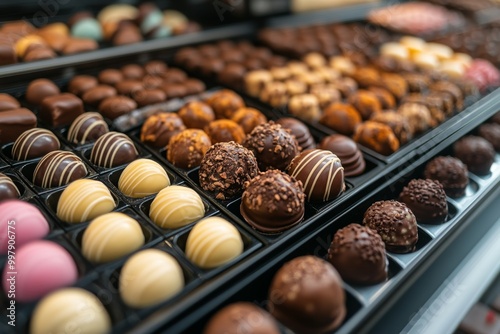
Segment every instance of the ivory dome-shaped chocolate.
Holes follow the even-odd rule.
[[[150,159],[138,159],[129,164],[123,171],[119,178],[118,187],[121,192],[125,195],[134,198],[140,198],[157,193],[164,188],[170,186],[170,179],[162,166],[156,162]]]
[[[38,186],[45,188],[51,188],[65,185],[75,180],[85,177],[88,173],[85,165],[80,158],[73,153],[68,151],[57,150],[46,154],[38,163],[33,174],[33,183]]]
[[[109,168],[115,167],[135,160],[138,155],[138,152],[134,144],[130,138],[124,134],[116,132],[108,132],[97,139],[91,151],[90,160],[91,162],[100,167]]]
[[[50,152],[60,149],[60,143],[58,139],[51,131],[41,128],[32,128],[24,132],[17,138],[12,147],[12,155],[13,159],[20,161],[41,157]]]

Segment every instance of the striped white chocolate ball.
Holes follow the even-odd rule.
[[[119,179],[118,188],[126,196],[134,198],[140,198],[157,193],[170,185],[170,180],[167,174],[161,165],[154,161],[149,159],[138,159],[129,164],[123,171]]]

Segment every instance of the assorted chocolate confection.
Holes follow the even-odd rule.
[[[92,148],[90,155],[90,161],[99,167],[110,168],[125,164],[136,159],[139,154],[134,144],[130,138],[124,134],[116,132],[108,132],[98,138]]]
[[[84,112],[84,109],[82,100],[76,96],[70,93],[63,93],[56,95],[48,96],[42,100],[40,108],[40,118],[45,122],[51,126],[56,127],[70,125],[78,116]]]
[[[484,124],[479,127],[478,132],[479,136],[485,139],[492,144],[495,150],[495,151],[500,152],[500,124],[492,123],[486,123],[488,124]]]
[[[447,195],[453,198],[458,198],[465,195],[466,188],[469,183],[468,172],[467,166],[460,160],[456,158],[448,156],[440,156],[429,161],[425,167],[424,176],[427,179],[431,179],[439,181]]]
[[[58,139],[51,131],[41,128],[33,128],[24,132],[17,138],[12,147],[11,155],[14,160],[22,161],[42,157],[49,153],[60,149],[60,143]]]
[[[62,186],[78,179],[86,177],[88,173],[87,168],[81,159],[72,152],[57,150],[44,155],[41,160],[37,164],[33,174],[33,183],[38,186],[44,188],[49,188]]]
[[[294,118],[285,117],[277,120],[276,123],[281,125],[283,128],[288,129],[293,136],[295,136],[301,151],[309,149],[314,148],[316,145],[315,141],[307,126],[302,122]]]
[[[492,144],[482,137],[472,136],[468,136],[461,139],[454,144],[453,149],[456,157],[466,164],[469,171],[481,175],[486,175],[490,172],[490,168],[494,162],[495,156],[495,150]]]
[[[0,93],[0,111],[5,111],[20,108],[21,106],[18,100],[12,96],[8,94],[4,93]]]
[[[178,114],[187,128],[203,129],[211,122],[215,120],[215,115],[213,109],[209,105],[204,102],[200,101],[192,101],[184,105],[178,112]]]
[[[3,201],[9,199],[15,199],[19,198],[21,194],[20,194],[19,190],[13,181],[10,177],[2,173],[0,173],[0,201]]]
[[[418,222],[423,223],[439,223],[444,222],[448,214],[448,206],[445,192],[443,187],[439,181],[430,179],[415,179],[410,181],[408,185],[404,187],[399,196],[399,201],[406,204],[415,216]]]
[[[34,105],[40,105],[45,98],[51,96],[58,95],[61,93],[59,87],[55,83],[48,79],[43,78],[34,80],[29,84],[27,88],[25,97],[27,102]]]
[[[189,169],[200,166],[202,160],[212,144],[209,137],[203,130],[197,129],[186,129],[173,136],[169,142],[167,148],[167,152],[166,154],[167,160],[175,166],[180,168]]]
[[[3,144],[15,141],[21,134],[27,130],[31,129],[36,127],[37,123],[37,119],[34,113],[28,109],[24,108],[19,108],[15,109],[12,109],[5,111],[0,112],[0,144]]]
[[[129,164],[123,171],[120,176],[118,184],[118,189],[126,196],[134,198],[142,198],[157,193],[164,188],[168,187],[170,184],[170,179],[162,166],[153,160],[147,159],[137,159]]]
[[[366,165],[363,154],[361,152],[354,141],[348,137],[338,134],[335,134],[324,137],[321,141],[318,146],[319,149],[328,150],[340,158],[342,166],[344,169],[344,175],[347,177],[358,176],[364,172]]]
[[[180,116],[174,113],[164,113],[162,112],[149,116],[143,124],[141,130],[140,138],[142,142],[157,148],[166,147],[173,136],[186,129],[186,128]]]
[[[109,131],[108,125],[100,114],[95,112],[86,112],[77,117],[72,123],[68,130],[67,137],[68,141],[75,144],[81,145],[96,141],[100,137]]]

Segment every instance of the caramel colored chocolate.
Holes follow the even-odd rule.
[[[112,96],[103,100],[99,105],[99,112],[105,117],[109,119],[113,120],[122,115],[129,113],[137,108],[137,103],[133,100],[125,96]]]
[[[210,138],[212,144],[222,142],[226,142],[233,141],[239,144],[243,142],[245,138],[245,134],[243,130],[240,125],[235,122],[231,120],[225,119],[220,119],[212,122],[207,126],[205,127],[205,131]]]
[[[214,93],[211,97],[207,99],[206,103],[211,106],[215,114],[216,118],[226,118],[231,119],[232,115],[239,109],[245,106],[243,99],[239,95],[234,92],[230,90],[225,89]]]
[[[353,134],[355,129],[361,122],[361,116],[358,111],[349,104],[339,103],[333,103],[324,110],[323,114],[320,119],[320,123],[336,131],[341,134],[349,136]]]
[[[167,160],[177,167],[187,169],[199,166],[205,154],[211,146],[210,138],[208,136],[204,131],[197,129],[187,129],[175,135],[170,140],[167,149]]]
[[[15,109],[20,108],[20,104],[19,101],[12,96],[8,94],[4,93],[0,93],[0,112]]]
[[[267,122],[266,116],[262,114],[259,110],[253,108],[245,107],[237,110],[233,115],[232,120],[240,125],[246,134],[250,133],[256,126],[263,124]]]
[[[40,110],[40,115],[41,119],[54,127],[63,126],[71,124],[78,116],[84,112],[83,103],[81,99],[74,95],[69,93],[63,93],[61,94],[47,97],[43,101]]]
[[[365,146],[383,155],[389,155],[398,150],[400,145],[398,140],[389,126],[371,121],[366,121],[358,126],[354,134],[353,139],[360,144]]]
[[[37,119],[35,115],[29,110],[25,108],[14,109],[0,112],[0,144],[8,143],[16,140],[21,134],[27,130],[34,128],[37,124]]]
[[[179,110],[178,114],[182,119],[187,128],[203,129],[211,122],[215,119],[215,115],[211,107],[207,104],[203,102],[199,101],[191,101],[186,104]]]
[[[149,116],[144,123],[141,129],[140,139],[144,143],[159,148],[166,147],[173,136],[178,133],[186,129],[186,127],[183,123],[181,118],[177,114],[162,112]]]

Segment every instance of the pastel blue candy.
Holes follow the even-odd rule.
[[[155,10],[151,12],[145,17],[141,23],[140,27],[143,34],[147,34],[153,30],[154,29],[161,25],[163,19],[163,15],[161,11],[159,10]]]
[[[84,38],[89,38],[94,40],[99,41],[103,39],[103,34],[102,29],[100,23],[96,19],[92,18],[86,18],[79,21],[71,27],[71,33],[73,37]]]
[[[172,34],[172,30],[170,27],[162,25],[155,30],[154,31],[151,35],[150,37],[153,38],[161,38],[170,36]]]

